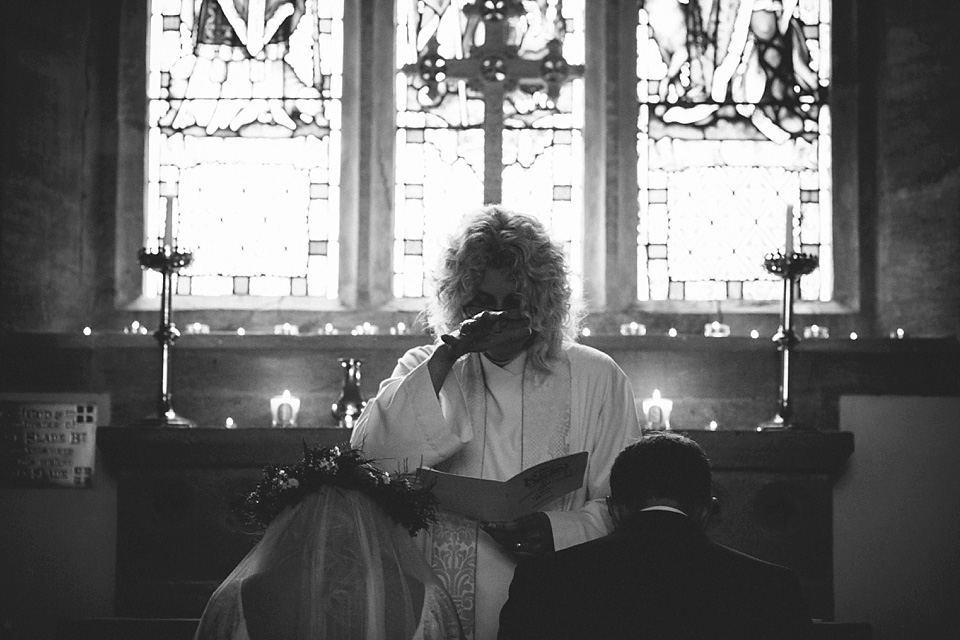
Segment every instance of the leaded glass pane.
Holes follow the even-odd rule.
[[[337,296],[339,201],[340,105],[342,82],[342,0],[151,0],[149,72],[148,197],[145,230],[146,244],[173,243],[194,249],[195,261],[179,278],[177,295],[206,296]],[[156,282],[145,277],[144,294],[155,295]]]
[[[691,0],[687,2],[647,2],[638,12],[637,46],[638,136],[638,300],[767,300],[780,298],[782,282],[762,268],[764,254],[785,248],[787,233],[791,233],[793,248],[820,255],[820,268],[801,280],[800,299],[829,300],[832,295],[831,133],[829,123],[829,0],[786,0],[781,3],[755,3],[738,0]],[[788,224],[788,205],[794,211]]]
[[[431,294],[427,271],[435,264],[441,239],[456,228],[462,215],[486,202],[501,202],[510,207],[540,217],[565,248],[577,273],[575,288],[579,294],[582,259],[581,220],[583,181],[583,85],[582,81],[584,0],[525,2],[510,0],[500,3],[462,3],[398,2],[397,58],[400,71],[397,75],[396,205],[394,255],[394,294],[398,297],[417,297]]]
[[[583,263],[582,248],[581,217],[583,197],[583,152],[582,131],[578,129],[539,129],[509,129],[504,131],[503,202],[513,209],[535,215],[546,225],[555,241],[562,243],[568,262],[573,271],[571,284],[575,295],[582,295],[581,267]]]

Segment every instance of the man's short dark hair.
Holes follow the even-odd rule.
[[[615,501],[633,508],[642,508],[653,501],[666,500],[677,502],[688,515],[700,508],[709,506],[712,496],[710,464],[703,449],[692,439],[674,432],[663,431],[649,434],[624,449],[615,460],[610,476],[611,498]]]

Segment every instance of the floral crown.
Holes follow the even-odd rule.
[[[288,506],[295,505],[307,495],[328,486],[359,491],[375,501],[393,521],[407,529],[412,536],[436,520],[437,500],[430,490],[422,485],[413,474],[390,474],[379,469],[358,450],[347,445],[308,447],[304,441],[304,457],[293,466],[268,465],[263,472],[263,477],[254,491],[247,495],[240,510],[256,524],[265,527]]]

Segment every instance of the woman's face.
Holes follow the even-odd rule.
[[[519,321],[528,319],[521,309],[522,300],[517,291],[518,287],[516,281],[511,278],[508,268],[489,268],[484,271],[483,276],[478,284],[474,296],[464,307],[465,314],[471,317],[483,311],[506,311],[508,319]],[[512,360],[526,347],[529,341],[529,337],[524,337],[512,342],[501,345],[484,352],[490,359],[499,362]]]

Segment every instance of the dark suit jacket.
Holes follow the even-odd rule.
[[[614,534],[548,555],[518,563],[505,607],[501,610],[499,640],[543,639],[612,640],[620,638],[651,640],[795,640],[809,636],[811,621],[794,572],[709,541],[688,517],[673,512],[653,511],[640,513]]]

